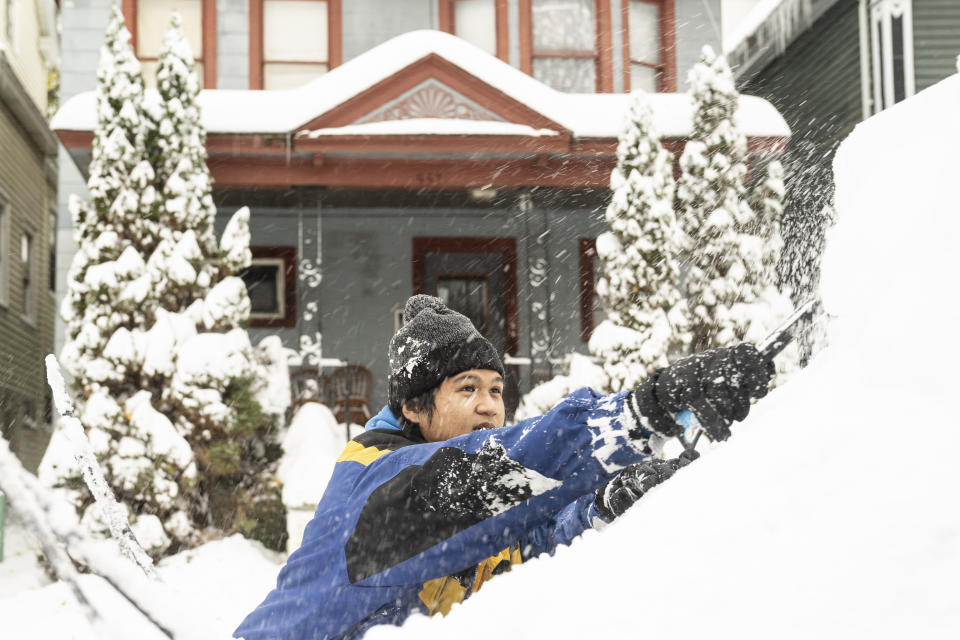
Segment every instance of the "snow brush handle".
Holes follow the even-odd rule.
[[[802,319],[812,318],[815,308],[815,299],[809,299],[799,306],[784,322],[761,342],[756,345],[758,350],[763,356],[772,361],[794,338],[794,331]],[[694,448],[703,431],[702,425],[696,415],[690,409],[675,413],[674,418],[677,423],[683,427],[683,433],[680,437],[681,442],[688,451]]]

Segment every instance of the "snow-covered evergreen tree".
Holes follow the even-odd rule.
[[[80,252],[71,270],[70,291],[63,312],[71,332],[62,356],[81,394],[81,418],[115,492],[135,515],[134,530],[146,531],[154,556],[201,542],[206,527],[241,532],[283,549],[285,527],[280,490],[270,471],[280,452],[273,433],[276,416],[265,413],[256,398],[263,369],[244,329],[251,308],[243,281],[233,273],[250,264],[248,210],[242,209],[231,218],[219,247],[212,231],[215,213],[197,100],[199,89],[179,17],[175,14],[158,62],[158,93],[142,97],[143,81],[118,9],[114,9],[98,74],[100,116],[94,142],[94,162],[88,183],[94,201],[75,206]],[[76,468],[46,469],[44,475],[69,488],[80,488]],[[75,495],[84,520],[93,530],[104,526],[80,490]]]
[[[705,46],[698,61],[689,74],[694,110],[693,133],[680,159],[681,175],[677,189],[677,201],[681,224],[685,234],[686,270],[683,285],[689,308],[693,351],[734,344],[744,340],[757,341],[791,310],[790,302],[774,286],[774,269],[781,244],[778,221],[782,210],[782,169],[778,163],[770,162],[768,175],[758,182],[753,194],[748,194],[745,187],[747,147],[746,138],[737,128],[734,119],[739,99],[732,74],[724,58],[716,56],[709,46]]]
[[[617,152],[618,163],[611,176],[612,199],[606,211],[606,218],[611,230],[597,237],[597,250],[603,273],[597,288],[608,318],[594,332],[590,342],[591,351],[602,358],[612,390],[634,388],[655,369],[666,365],[668,355],[683,350],[687,341],[685,304],[678,288],[680,274],[676,256],[680,249],[680,231],[673,210],[674,183],[671,154],[662,147],[654,129],[651,111],[643,93],[637,93],[632,102],[626,126],[620,137]]]

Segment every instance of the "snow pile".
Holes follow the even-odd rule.
[[[498,579],[443,621],[414,616],[403,629],[377,627],[365,637],[469,638],[489,635],[490,619],[514,638],[650,637],[845,638],[956,638],[960,632],[960,512],[954,507],[960,471],[954,455],[960,448],[960,420],[954,412],[957,361],[960,356],[960,304],[952,294],[960,267],[960,220],[953,214],[960,199],[960,159],[950,141],[960,140],[960,77],[954,76],[861,124],[841,147],[836,160],[838,226],[830,239],[822,277],[827,310],[835,314],[830,345],[790,382],[759,403],[732,438],[658,488],[603,533],[589,532],[575,547],[560,549],[554,559],[522,566]]]
[[[287,511],[287,551],[291,552],[300,546],[304,529],[312,517],[331,477],[336,460],[347,443],[345,427],[337,424],[336,420],[329,408],[317,402],[308,402],[298,409],[282,442],[284,452],[277,470],[277,477],[283,483],[282,498]]]
[[[236,535],[166,558],[157,566],[161,582],[157,586],[157,598],[165,601],[151,603],[161,608],[177,605],[188,630],[177,640],[225,640],[230,637],[239,620],[261,600],[262,594],[272,588],[283,559],[282,555],[268,551],[257,543]],[[167,639],[101,577],[87,574],[80,576],[80,584],[84,594],[104,618],[106,636],[94,631],[65,583],[59,582],[40,588],[33,587],[8,597],[0,597],[0,618],[3,622],[3,637],[48,639],[101,640],[108,638],[136,638],[140,640],[163,640]],[[38,568],[34,568],[32,583],[42,583]],[[23,533],[18,527],[13,534],[20,541]]]

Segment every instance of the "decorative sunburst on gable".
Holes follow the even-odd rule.
[[[428,79],[370,113],[357,120],[355,124],[384,121],[420,118],[435,118],[498,121],[505,122],[505,119],[495,114],[442,83],[434,79]]]

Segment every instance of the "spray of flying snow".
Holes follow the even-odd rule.
[[[122,552],[139,566],[148,577],[156,578],[153,562],[140,545],[129,526],[125,512],[116,501],[112,491],[106,481],[92,448],[83,431],[83,426],[74,414],[73,405],[65,389],[65,384],[56,358],[51,353],[45,360],[48,381],[58,413],[66,426],[66,432],[75,445],[75,456],[80,467],[85,481],[96,501],[103,516],[107,519],[111,533],[118,541]]]

